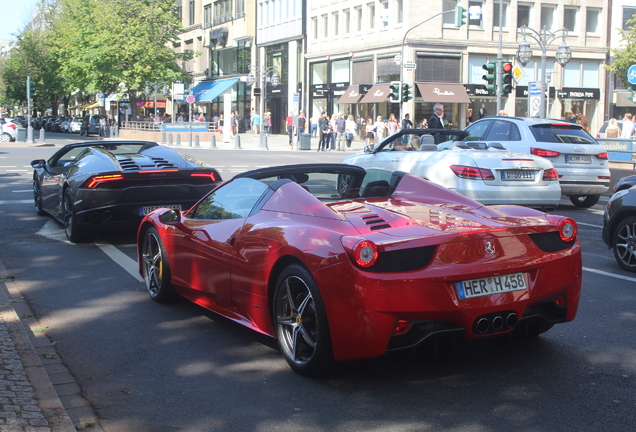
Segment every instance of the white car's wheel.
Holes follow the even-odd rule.
[[[2,135],[0,135],[0,142],[11,142],[12,140],[12,138],[10,134],[6,133],[2,133]]]

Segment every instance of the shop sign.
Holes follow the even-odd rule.
[[[528,96],[528,86],[516,86],[515,89],[515,97],[520,98],[527,98]],[[556,94],[556,90],[554,87],[550,87],[549,90],[549,97],[551,98],[555,98]]]
[[[585,99],[600,100],[600,89],[590,88],[564,88],[560,91],[566,95],[561,97],[564,99]]]

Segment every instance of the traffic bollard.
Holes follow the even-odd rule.
[[[161,144],[165,144],[166,142],[166,133],[167,132],[163,131],[161,133]]]
[[[240,137],[237,133],[235,136],[235,142],[234,149],[241,149],[240,138]]]
[[[167,139],[168,137],[168,145],[171,146],[173,145],[173,137],[172,133],[169,133]]]
[[[196,148],[200,148],[199,134],[195,134],[194,139],[194,147]]]
[[[42,127],[40,130],[39,143],[45,143],[45,129]]]
[[[176,146],[181,146],[181,139],[180,134],[177,134],[176,137]]]
[[[215,133],[212,133],[210,139],[210,147],[211,149],[215,149],[217,148],[216,141],[216,137]]]

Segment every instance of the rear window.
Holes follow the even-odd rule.
[[[537,125],[530,128],[531,131],[537,142],[556,143],[590,144],[596,145],[597,144],[591,136],[581,128],[575,125],[569,126],[560,124],[556,125],[544,124],[546,125]]]

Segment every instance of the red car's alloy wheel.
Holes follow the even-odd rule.
[[[329,370],[333,362],[333,356],[326,316],[320,295],[313,279],[309,273],[304,267],[294,264],[285,269],[279,278],[275,295],[274,308],[276,330],[280,348],[288,363],[296,372],[308,376],[319,375]]]
[[[151,228],[145,233],[142,250],[142,267],[143,275],[149,295],[154,300],[160,302],[166,302],[172,300],[176,297],[176,293],[170,281],[170,271],[166,253],[161,240],[155,228]]]

